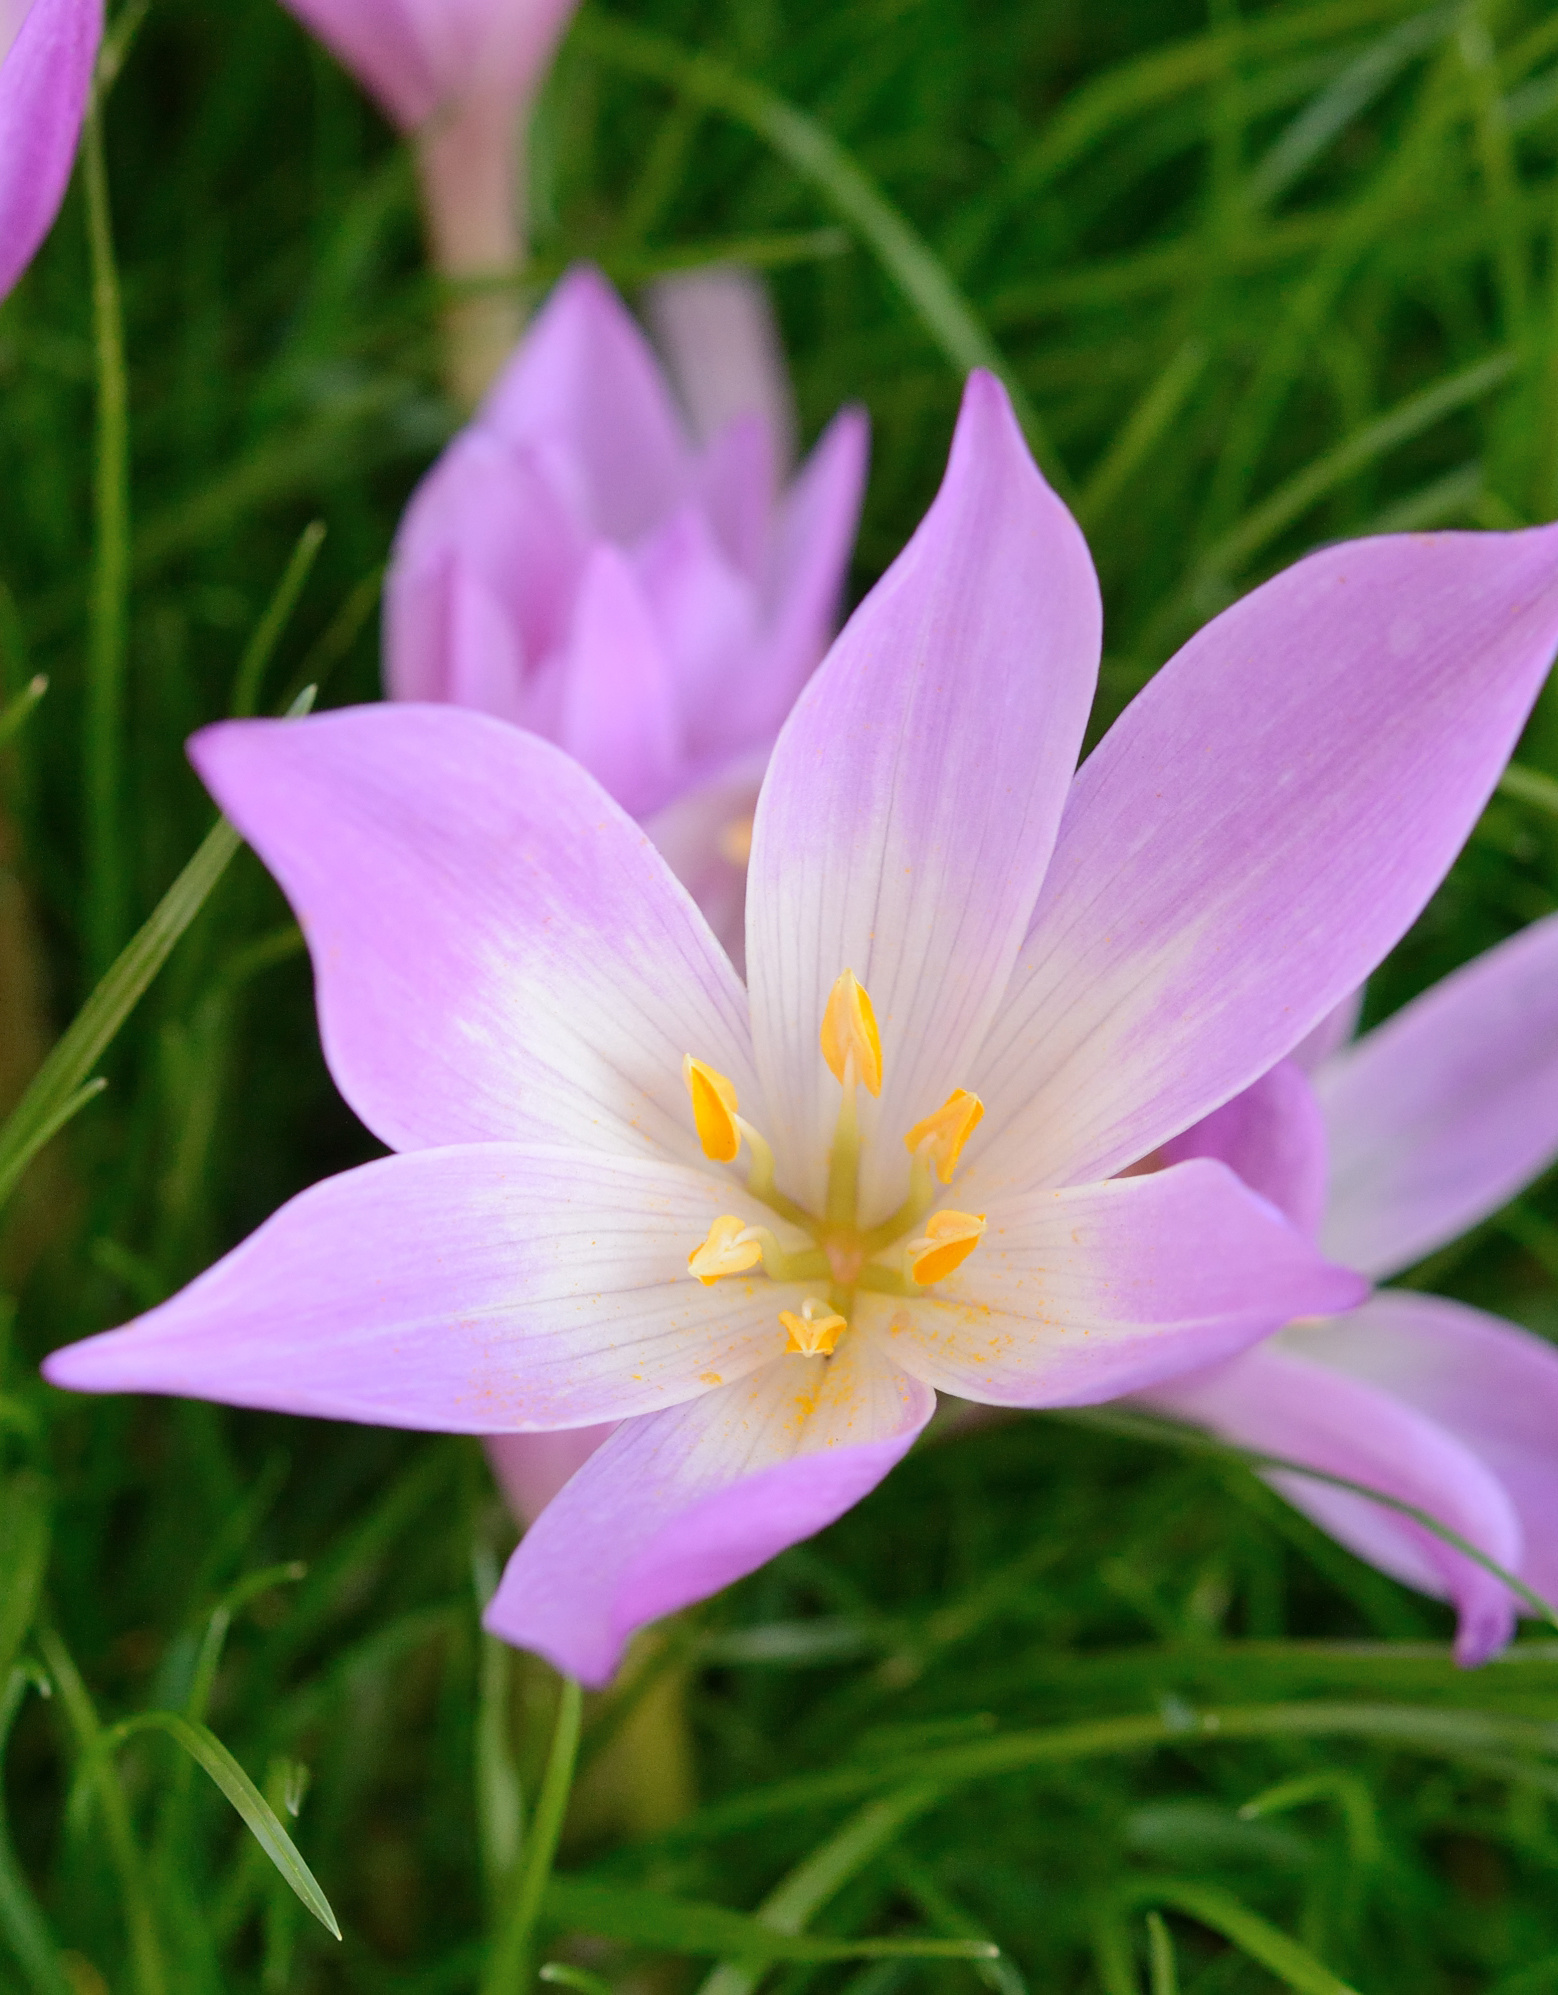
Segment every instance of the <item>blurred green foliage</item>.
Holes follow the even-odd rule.
[[[870,405],[876,452],[856,586],[890,561],[935,488],[970,338],[996,352],[1034,411],[1034,438],[1088,525],[1109,605],[1102,721],[1206,615],[1301,550],[1346,533],[1452,524],[1501,528],[1558,515],[1558,19],[1544,6],[1361,0],[1236,1],[641,0],[630,20],[587,9],[566,46],[534,128],[537,272],[594,256],[628,289],[660,269],[737,250],[771,271],[808,436],[847,398]],[[1542,1995],[1558,1986],[1558,1649],[1536,1640],[1470,1677],[1446,1661],[1446,1615],[1336,1550],[1238,1466],[1034,1417],[933,1439],[858,1513],[669,1630],[622,1692],[586,1709],[579,1788],[545,1918],[579,1988],[690,1988],[696,1953],[732,1948],[710,1995],[837,1989],[1221,1991],[1352,1986],[1375,1995]],[[34,1381],[42,1352],[168,1294],[302,1185],[372,1153],[322,1069],[304,960],[281,898],[246,852],[232,864],[101,1066],[111,1085],[32,1170],[5,1240],[0,1669],[13,1666],[0,1855],[0,1987],[92,1991],[462,1990],[482,1979],[490,1896],[546,1762],[555,1685],[478,1636],[476,1600],[509,1534],[476,1446],[164,1403],[67,1401]],[[0,321],[0,708],[44,670],[51,689],[3,754],[7,838],[44,944],[44,1012],[58,1031],[211,824],[181,742],[241,696],[272,708],[312,679],[328,705],[375,696],[376,584],[404,497],[455,421],[435,387],[436,290],[423,271],[407,158],[349,82],[271,0],[153,0],[104,113],[106,173],[127,332],[131,590],[122,707],[89,699],[97,351],[82,189]],[[1448,884],[1370,991],[1373,1016],[1558,902],[1558,827],[1537,785],[1496,800]],[[331,1941],[174,1743],[142,1732],[79,1766],[96,1726],[148,1709],[203,1715],[290,1826],[347,1932]],[[1541,1186],[1422,1273],[1438,1286],[1557,1333],[1558,1198]],[[743,1962],[711,1904],[829,1937],[994,1939],[1000,1959]],[[242,661],[306,526],[329,529],[272,656]],[[776,103],[832,137],[810,172],[774,143]],[[1520,759],[1558,776],[1558,694],[1548,693]],[[701,1808],[685,1813],[670,1717],[685,1711]]]

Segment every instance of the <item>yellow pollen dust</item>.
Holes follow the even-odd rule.
[[[911,1278],[921,1286],[929,1286],[949,1276],[968,1258],[986,1231],[986,1216],[943,1210],[932,1214],[927,1222],[924,1236],[909,1242],[905,1251]]]
[[[963,1147],[983,1117],[984,1105],[978,1095],[957,1088],[937,1111],[915,1125],[905,1136],[905,1144],[911,1155],[926,1155],[943,1183],[950,1183]]]
[[[846,969],[836,981],[827,1001],[820,1036],[822,1055],[838,1082],[844,1085],[847,1065],[852,1055],[854,1077],[873,1096],[880,1096],[882,1081],[882,1054],[877,1024],[869,995],[850,970]]]
[[[788,1334],[787,1353],[828,1356],[832,1354],[841,1333],[848,1327],[846,1318],[830,1309],[826,1304],[813,1297],[809,1297],[803,1302],[800,1314],[781,1310],[778,1318]]]
[[[755,1266],[762,1258],[762,1241],[750,1235],[746,1222],[734,1215],[723,1215],[715,1220],[705,1241],[688,1255],[688,1270],[706,1286],[712,1285],[723,1276],[743,1272]]]
[[[690,1093],[696,1130],[705,1155],[712,1161],[732,1162],[738,1154],[742,1140],[735,1119],[739,1103],[736,1089],[726,1076],[689,1054],[684,1057],[683,1074]]]

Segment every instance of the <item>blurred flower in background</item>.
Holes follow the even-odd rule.
[[[525,254],[526,136],[530,106],[578,0],[284,0],[291,10],[351,70],[397,126],[414,136],[431,259],[439,273],[454,280],[509,279],[509,289],[457,303],[446,319],[447,368],[450,390],[462,407],[474,406],[512,345],[523,320],[516,285]]]
[[[68,185],[86,109],[104,22],[101,0],[0,0],[0,299],[12,289],[51,227]]]
[[[701,354],[716,356],[700,440],[693,440],[646,338],[603,277],[580,267],[559,284],[469,428],[454,441],[414,495],[397,538],[386,587],[385,672],[393,698],[450,701],[513,721],[565,747],[651,835],[741,967],[746,856],[757,789],[773,740],[831,638],[858,520],[868,447],[865,416],[850,409],[837,416],[789,488],[780,489],[788,396],[776,339],[761,353],[763,323],[746,292],[715,326],[697,294],[678,294],[676,350],[684,373],[696,375]]]
[[[1444,980],[1355,1044],[1345,1044],[1356,1004],[1339,1011],[1326,1034],[1160,1152],[1163,1163],[1216,1156],[1314,1235],[1329,1256],[1381,1281],[1401,1272],[1495,1211],[1558,1156],[1558,915],[1539,922]],[[1558,1352],[1545,1340],[1458,1302],[1398,1289],[1380,1293],[1346,1315],[1295,1324],[1229,1363],[1143,1394],[1146,1405],[1207,1427],[1241,1445],[1360,1483],[1429,1513],[1545,1597],[1558,1601]],[[1494,1575],[1408,1516],[1349,1492],[1296,1476],[1272,1475],[1285,1497],[1357,1553],[1406,1583],[1451,1600],[1459,1613],[1458,1660],[1478,1664],[1511,1638],[1519,1603]]]
[[[636,828],[574,762],[532,734],[452,709],[366,708],[303,721],[227,723],[198,737],[197,764],[298,909],[315,964],[323,1046],[344,1096],[396,1154],[311,1188],[192,1285],[130,1327],[54,1353],[46,1376],[75,1390],[160,1390],[318,1415],[470,1433],[566,1430],[621,1420],[524,1537],[487,1612],[490,1628],[592,1683],[608,1677],[634,1628],[714,1591],[842,1515],[903,1457],[944,1391],[995,1405],[1073,1405],[1117,1396],[1234,1352],[1293,1316],[1349,1308],[1364,1289],[1217,1159],[1120,1176],[1257,1078],[1332,1011],[1413,921],[1477,819],[1545,676],[1558,630],[1558,531],[1401,537],[1334,546],[1299,563],[1219,616],[1161,670],[1073,777],[1100,660],[1099,592],[1081,533],[1034,469],[999,384],[971,379],[942,490],[908,547],[857,611],[785,726],[764,782],[752,842],[749,991]]]

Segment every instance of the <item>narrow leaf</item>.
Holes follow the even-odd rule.
[[[1301,1995],[1357,1995],[1302,1945],[1249,1909],[1230,1892],[1214,1884],[1168,1879],[1142,1879],[1120,1889],[1116,1902],[1136,1906],[1159,1904],[1180,1911],[1216,1932]]]

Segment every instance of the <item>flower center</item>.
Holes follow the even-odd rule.
[[[774,1282],[819,1284],[797,1311],[779,1310],[789,1353],[830,1356],[850,1321],[857,1290],[912,1296],[951,1275],[976,1248],[986,1229],[986,1217],[936,1206],[937,1184],[950,1185],[964,1147],[984,1114],[979,1096],[957,1088],[939,1108],[909,1129],[903,1140],[912,1160],[909,1196],[892,1216],[870,1229],[857,1223],[861,1147],[856,1100],[859,1086],[879,1097],[884,1073],[880,1037],[869,994],[847,968],[829,993],[820,1032],[820,1051],[842,1092],[829,1160],[824,1211],[819,1217],[805,1211],[775,1186],[773,1153],[765,1139],[740,1115],[737,1091],[728,1078],[689,1053],[682,1062],[694,1123],[705,1156],[717,1163],[734,1163],[745,1145],[749,1157],[748,1192],[809,1239],[806,1247],[784,1250],[770,1229],[723,1214],[688,1256],[689,1273],[706,1285],[759,1267]]]

